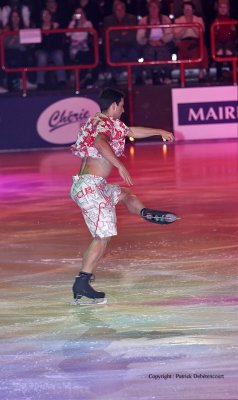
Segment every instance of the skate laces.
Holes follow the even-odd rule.
[[[80,278],[88,280],[89,283],[90,281],[90,283],[94,281],[95,279],[95,278],[94,274],[92,274],[84,272],[80,272],[80,275],[75,278]]]

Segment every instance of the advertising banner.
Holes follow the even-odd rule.
[[[197,88],[175,89],[172,90],[173,124],[175,136],[175,140],[194,140],[215,139],[238,138],[238,93],[237,86],[221,86],[219,87],[207,87]]]
[[[72,97],[46,96],[10,97],[5,97],[0,99],[0,150],[17,149],[26,149],[64,146],[75,142],[79,129],[86,121],[89,117],[99,111],[99,107],[96,101],[96,96],[90,95],[90,97],[82,97],[76,96]]]

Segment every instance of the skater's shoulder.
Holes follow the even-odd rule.
[[[113,126],[113,122],[111,118],[104,114],[100,112],[99,112],[94,115],[94,116],[90,118],[90,122],[92,122],[94,126],[101,125],[109,126]]]

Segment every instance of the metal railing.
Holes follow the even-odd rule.
[[[217,62],[231,62],[232,64],[232,76],[233,84],[236,85],[237,83],[237,71],[238,55],[234,54],[229,56],[224,55],[224,56],[217,55],[216,46],[216,30],[218,26],[234,26],[238,25],[238,21],[237,20],[235,21],[221,21],[223,22],[216,21],[212,24],[210,30],[211,50],[211,55],[213,59]]]
[[[8,73],[14,73],[19,72],[22,76],[22,92],[24,97],[27,93],[27,87],[26,83],[27,79],[27,73],[34,71],[42,71],[73,70],[75,71],[75,91],[78,95],[80,88],[80,69],[89,69],[94,68],[98,65],[99,61],[98,36],[97,31],[93,28],[81,28],[77,29],[71,28],[73,29],[59,29],[41,30],[41,35],[56,34],[68,34],[76,32],[87,32],[93,35],[93,41],[94,61],[90,64],[65,64],[61,66],[52,65],[48,65],[43,67],[35,66],[14,67],[9,67],[6,65],[5,48],[5,36],[19,36],[20,31],[5,31],[0,34],[0,57],[2,66],[2,70]]]
[[[130,125],[133,125],[134,121],[133,102],[132,89],[133,85],[132,72],[132,67],[135,66],[142,67],[152,65],[178,64],[180,67],[180,78],[181,86],[184,87],[185,83],[185,64],[191,64],[198,63],[202,61],[204,56],[204,51],[203,30],[201,25],[197,23],[186,23],[182,24],[152,25],[123,26],[119,27],[110,27],[106,29],[105,36],[105,40],[106,60],[108,64],[113,67],[127,67],[128,91],[128,95],[130,115]],[[130,30],[139,31],[137,30],[157,28],[165,29],[168,28],[172,30],[179,29],[182,27],[197,27],[199,34],[198,44],[199,42],[199,58],[190,59],[165,60],[149,61],[144,60],[143,62],[135,61],[128,61],[114,62],[111,60],[110,37],[110,33],[114,31]],[[172,40],[176,38],[174,34]]]

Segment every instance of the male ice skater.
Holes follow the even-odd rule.
[[[82,158],[82,162],[79,174],[73,177],[73,184],[71,190],[71,197],[81,209],[84,219],[93,239],[83,256],[81,271],[74,281],[73,292],[75,303],[84,304],[83,296],[96,303],[106,303],[105,293],[94,290],[90,283],[92,281],[93,273],[103,256],[111,237],[117,234],[115,205],[119,202],[123,202],[129,211],[142,217],[148,221],[163,224],[173,223],[177,218],[175,214],[165,211],[159,211],[146,208],[139,198],[132,193],[129,188],[108,184],[107,180],[114,166],[126,185],[132,186],[132,178],[120,158],[124,151],[126,136],[131,136],[138,139],[158,135],[165,140],[173,141],[172,133],[159,129],[136,127],[127,127],[120,119],[124,109],[124,94],[116,89],[108,88],[103,90],[99,97],[99,104],[101,112],[90,118],[80,130],[76,143],[70,148],[74,154]]]

